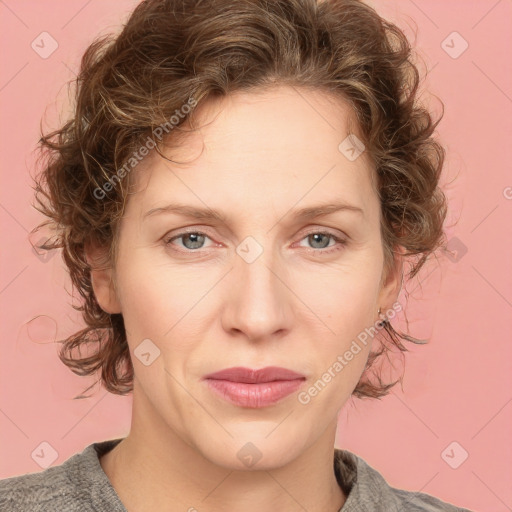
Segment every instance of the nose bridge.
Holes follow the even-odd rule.
[[[291,318],[290,290],[285,286],[286,280],[285,271],[279,256],[270,244],[271,236],[262,241],[248,235],[237,247],[232,276],[233,281],[229,299],[229,315],[230,327],[243,331],[252,339],[269,335],[278,330],[289,327]]]

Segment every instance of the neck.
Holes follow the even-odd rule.
[[[317,441],[289,461],[283,453],[286,462],[242,470],[217,464],[202,453],[200,448],[184,441],[183,434],[174,431],[155,416],[149,408],[143,411],[144,406],[137,409],[134,402],[131,433],[113,449],[100,459],[100,464],[128,512],[142,510],[191,511],[212,512],[228,508],[254,512],[265,510],[276,510],[320,512],[338,512],[346,501],[346,497],[337,482],[333,468],[334,446],[336,430],[336,420],[331,424]]]

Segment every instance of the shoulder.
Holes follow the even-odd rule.
[[[110,440],[105,442],[89,444],[83,451],[72,456],[60,465],[47,468],[42,471],[8,478],[0,480],[0,512],[45,512],[56,510],[70,512],[91,512],[98,510],[97,505],[102,509],[109,510],[108,505],[116,502],[115,492],[110,485],[106,476],[102,471],[99,463],[98,454],[107,449],[117,442]],[[109,508],[114,511],[122,510],[122,506]]]
[[[347,499],[340,512],[365,512],[386,510],[392,512],[473,512],[467,509],[451,504],[429,494],[391,487],[380,473],[359,456],[346,450],[336,449],[336,458],[340,467],[344,467],[346,472],[352,480]]]
[[[401,509],[413,512],[473,512],[468,509],[456,506],[456,505],[443,501],[431,495],[425,493],[409,491],[390,487],[400,504]]]
[[[51,503],[51,508],[74,511],[73,505],[76,501],[77,488],[71,476],[75,471],[75,463],[73,457],[59,466],[51,467],[39,472],[16,476],[0,480],[0,511],[5,512],[14,512],[43,511],[49,509],[47,505]]]

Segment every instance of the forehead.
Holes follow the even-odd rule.
[[[322,91],[299,90],[291,87],[278,87],[268,90],[253,92],[240,92],[224,97],[209,100],[195,107],[194,129],[172,144],[164,153],[171,161],[166,160],[153,153],[137,171],[136,192],[133,198],[140,213],[175,199],[207,207],[230,206],[222,203],[228,200],[231,205],[250,211],[251,206],[279,210],[279,204],[285,202],[290,207],[299,202],[301,206],[321,200],[340,200],[365,208],[371,208],[373,168],[369,155],[365,152],[351,162],[340,149],[340,144],[351,134],[359,135],[353,112],[347,102]],[[186,123],[182,128],[190,131],[190,124]]]

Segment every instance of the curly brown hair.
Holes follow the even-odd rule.
[[[432,253],[446,244],[443,228],[448,203],[438,184],[446,152],[432,135],[444,112],[435,123],[428,109],[418,104],[420,77],[407,36],[395,25],[381,18],[374,9],[358,0],[145,0],[136,7],[119,34],[96,38],[84,53],[76,81],[73,116],[59,129],[42,136],[38,145],[45,163],[35,183],[36,208],[50,219],[35,228],[33,232],[50,223],[57,236],[38,246],[46,250],[60,248],[74,287],[84,300],[74,308],[81,312],[87,327],[62,341],[59,359],[79,376],[92,375],[101,369],[101,381],[107,390],[118,395],[133,391],[133,369],[122,315],[104,312],[96,300],[91,282],[91,268],[86,258],[86,248],[93,243],[107,249],[108,258],[100,263],[110,268],[116,261],[119,222],[125,207],[130,180],[119,179],[119,171],[148,138],[154,138],[172,115],[193,98],[198,105],[211,97],[281,85],[324,91],[347,100],[353,109],[364,144],[375,165],[381,209],[381,229],[386,269],[391,269],[396,253],[402,258],[413,256],[408,278],[414,277]],[[352,394],[360,398],[385,396],[398,381],[385,384],[375,362],[393,348],[407,351],[401,340],[417,343],[426,342],[398,331],[385,319],[381,349],[370,353],[364,373]],[[166,140],[180,141],[181,127],[194,113],[176,116],[178,122]],[[82,357],[81,349],[93,345],[93,353]]]

